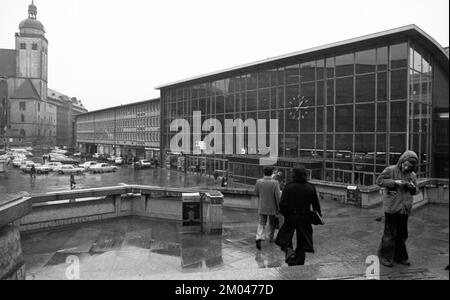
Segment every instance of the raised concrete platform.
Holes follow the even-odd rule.
[[[256,250],[254,241],[258,218],[255,212],[245,209],[224,209],[223,233],[219,235],[180,234],[177,223],[145,219],[138,217],[126,217],[71,226],[43,232],[23,234],[23,245],[27,271],[27,279],[65,279],[68,268],[73,265],[73,256],[79,260],[80,279],[177,279],[214,280],[237,279],[366,279],[367,257],[376,253],[383,229],[383,223],[377,220],[382,214],[381,208],[363,209],[331,201],[322,201],[323,211],[327,222],[325,226],[314,227],[315,254],[307,254],[306,266],[290,267],[286,266],[283,253],[273,244],[264,242],[262,251]],[[380,279],[448,279],[448,271],[443,270],[448,265],[449,243],[449,206],[429,204],[414,211],[409,223],[410,237],[407,243],[412,265],[408,267],[396,265],[393,269],[380,267]]]

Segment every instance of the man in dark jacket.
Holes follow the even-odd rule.
[[[377,185],[386,188],[383,198],[383,206],[385,214],[385,225],[384,232],[378,253],[381,264],[391,268],[394,261],[404,265],[410,265],[407,251],[405,243],[408,237],[407,221],[412,208],[413,195],[417,194],[418,190],[416,182],[416,175],[414,172],[418,163],[418,157],[416,153],[412,151],[406,151],[399,159],[397,165],[390,166],[385,169],[376,180]]]
[[[306,169],[302,164],[293,168],[293,177],[291,182],[285,185],[282,194],[280,202],[280,212],[285,218],[284,224],[279,230],[276,242],[286,254],[286,262],[290,265],[303,265],[306,257],[305,252],[314,252],[313,241],[313,233],[310,216],[311,206],[321,217],[321,209],[316,190],[314,186],[307,181]],[[297,242],[295,254],[293,250],[292,240],[294,232],[296,232]]]

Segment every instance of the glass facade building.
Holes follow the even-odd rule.
[[[225,119],[274,119],[278,120],[278,161],[274,167],[284,172],[285,180],[289,180],[290,168],[296,163],[301,163],[308,167],[310,178],[340,184],[373,185],[377,177],[387,165],[397,163],[399,157],[407,149],[414,150],[419,156],[418,177],[433,177],[432,151],[433,99],[434,88],[442,88],[433,84],[436,63],[444,71],[440,76],[446,76],[446,95],[448,112],[448,56],[439,45],[430,42],[420,29],[414,26],[404,28],[311,50],[167,85],[161,86],[161,154],[168,167],[187,170],[200,163],[204,172],[211,174],[217,169],[228,171],[236,182],[252,184],[262,175],[258,152],[247,148],[248,134],[245,135],[245,149],[240,153],[232,155],[217,154],[203,155],[193,155],[196,145],[192,144],[189,153],[171,153],[170,142],[177,132],[170,131],[170,123],[176,119],[184,119],[193,124],[193,111],[201,111],[202,122],[210,118],[219,120],[223,125]],[[202,139],[210,132],[206,131],[202,133]]]

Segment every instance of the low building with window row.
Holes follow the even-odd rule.
[[[128,160],[139,159],[149,159],[154,158],[159,159],[160,142],[160,100],[159,98],[93,111],[76,116],[76,128],[78,149],[82,152],[92,154],[97,153],[109,155],[120,156]]]

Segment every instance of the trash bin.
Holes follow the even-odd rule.
[[[347,192],[346,203],[348,203],[354,205],[360,205],[359,200],[359,191],[357,186],[347,186]]]
[[[223,217],[223,194],[218,191],[209,191],[204,193],[203,192],[202,209],[202,223],[202,232],[210,234],[218,234],[222,233]]]
[[[201,232],[201,201],[199,193],[182,193],[182,232],[184,233]]]

